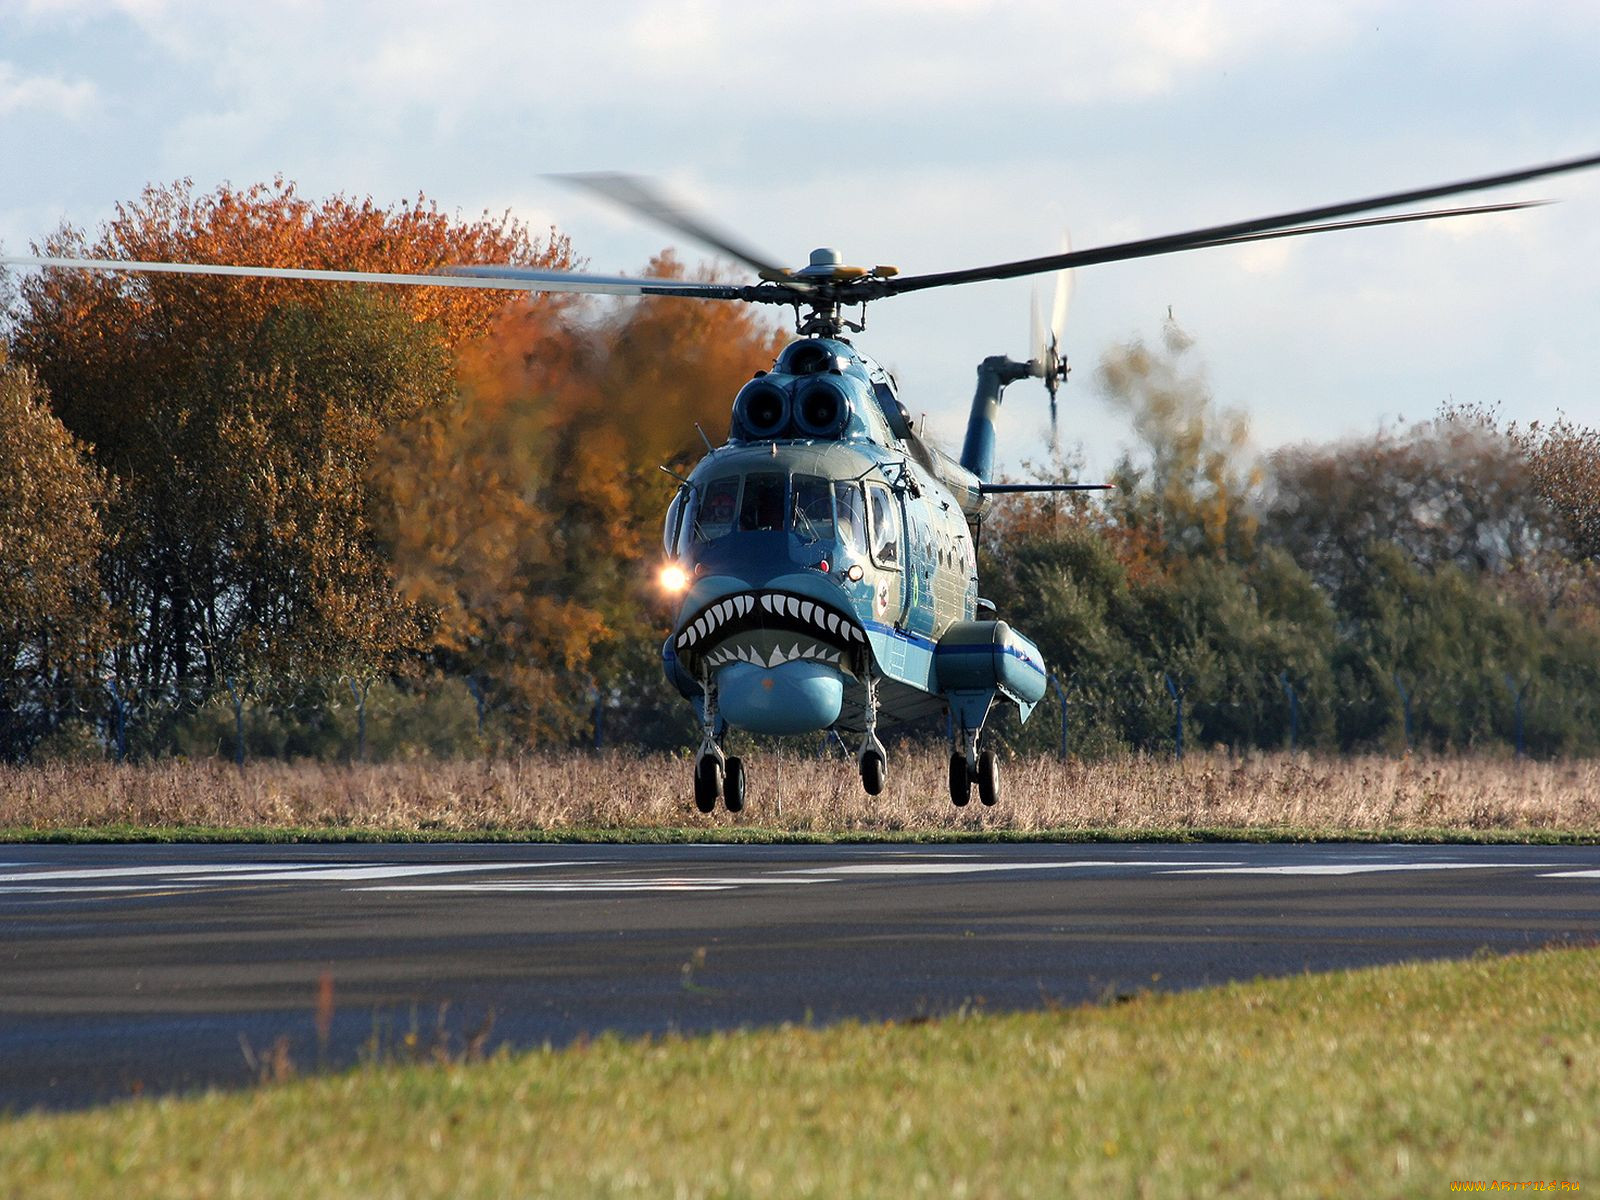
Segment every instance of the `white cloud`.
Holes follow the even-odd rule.
[[[85,81],[68,81],[55,77],[22,74],[12,63],[0,61],[0,118],[26,111],[37,111],[76,120],[88,114],[96,103],[96,90],[93,84]]]
[[[46,151],[29,131],[1,129],[0,230],[13,244],[48,233],[57,212],[88,225],[147,181],[192,176],[201,188],[286,174],[308,194],[369,191],[384,202],[421,191],[469,214],[511,206],[540,230],[554,218],[598,270],[635,269],[672,238],[540,179],[545,171],[617,168],[655,175],[762,250],[798,263],[815,244],[836,244],[849,260],[922,272],[1028,257],[1052,250],[1063,223],[1083,248],[1600,150],[1578,104],[1600,73],[1600,5],[1584,0],[1514,7],[1497,0],[1181,0],[1085,6],[1050,0],[815,0],[806,6],[723,1],[486,0],[450,7],[422,0],[225,4],[187,0],[33,0],[0,18],[11,74],[0,76],[0,113],[23,78],[70,88],[78,78],[98,116]],[[1093,401],[1093,360],[1112,341],[1157,331],[1169,303],[1199,339],[1221,401],[1260,404],[1267,439],[1370,426],[1374,411],[1425,413],[1448,392],[1522,393],[1573,408],[1600,377],[1600,348],[1589,327],[1600,300],[1580,264],[1600,258],[1600,173],[1492,195],[1553,195],[1565,204],[1500,218],[1332,235],[1082,270],[1067,336],[1078,370],[1063,397],[1063,422],[1114,439],[1116,419]],[[948,289],[873,307],[863,345],[900,373],[910,405],[958,442],[978,358],[1028,350],[1026,281]],[[1043,396],[1019,385],[1008,402],[1001,449],[1015,461],[1037,443]]]

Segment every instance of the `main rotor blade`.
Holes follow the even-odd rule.
[[[710,299],[739,299],[747,289],[739,285],[677,280],[595,275],[508,266],[459,266],[440,268],[438,273],[388,273],[380,272],[36,256],[0,256],[0,264],[113,272],[157,273],[420,286],[491,289],[518,291],[621,295],[689,296]]]
[[[1550,205],[1555,202],[1550,200],[1529,200],[1486,205],[1435,210],[1298,226],[1261,233],[1216,239],[1189,248],[1206,248],[1296,236],[1307,234],[1491,213],[1511,211]]]
[[[1070,252],[990,266],[916,276],[903,276],[883,281],[876,290],[880,296],[964,283],[1020,277],[1065,268],[1148,257],[1246,239],[1276,230],[1303,226],[1311,233],[1310,223],[1457,194],[1499,187],[1552,175],[1600,166],[1600,154],[1516,171],[1261,218],[1075,252]]]
[[[765,256],[741,243],[734,237],[666,197],[643,178],[620,173],[596,173],[557,174],[550,177],[588,191],[656,223],[684,234],[751,267],[760,274],[782,274],[785,270]]]

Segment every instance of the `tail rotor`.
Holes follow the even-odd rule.
[[[1061,339],[1072,293],[1072,273],[1070,269],[1056,271],[1048,323],[1042,317],[1038,288],[1033,290],[1031,311],[1032,325],[1032,338],[1030,374],[1042,379],[1049,393],[1051,441],[1053,449],[1057,444],[1057,393],[1070,372],[1070,367],[1061,349]],[[1063,232],[1062,252],[1070,252],[1070,236]]]

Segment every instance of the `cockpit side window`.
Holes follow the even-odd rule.
[[[866,514],[864,497],[859,483],[852,481],[841,481],[834,484],[834,492],[840,541],[858,556],[866,553]]]
[[[663,533],[663,543],[666,553],[671,556],[677,553],[680,541],[684,516],[693,498],[693,491],[685,485],[679,488],[667,512]]]
[[[834,533],[834,513],[829,481],[820,477],[796,474],[793,478],[793,529],[802,542],[809,543],[821,540],[833,541]]]
[[[781,531],[785,524],[785,503],[788,481],[786,475],[773,473],[753,473],[746,477],[742,503],[739,512],[738,527],[740,531]]]
[[[738,508],[740,477],[732,476],[713,480],[704,486],[698,515],[695,525],[695,542],[708,542],[724,536],[732,531]]]
[[[869,483],[867,489],[870,517],[871,551],[873,560],[881,566],[896,567],[900,566],[900,523],[893,497],[888,488],[881,484]]]

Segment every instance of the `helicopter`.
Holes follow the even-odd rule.
[[[888,265],[853,266],[831,247],[814,250],[803,268],[782,267],[630,175],[596,174],[559,177],[727,255],[755,271],[757,284],[600,275],[497,264],[452,265],[421,274],[29,256],[0,257],[0,264],[39,268],[172,273],[693,299],[787,306],[794,310],[796,337],[733,398],[728,438],[678,481],[665,517],[660,585],[676,606],[661,658],[666,676],[696,711],[701,734],[693,765],[693,800],[700,813],[743,810],[749,787],[743,758],[725,751],[728,733],[852,735],[862,788],[874,796],[885,788],[889,759],[878,730],[940,714],[947,714],[950,740],[949,795],[956,806],[1000,800],[999,762],[981,739],[994,711],[1010,706],[1025,722],[1044,695],[1049,675],[1037,646],[979,597],[975,533],[997,494],[1102,489],[1094,483],[1000,483],[993,480],[995,427],[1005,387],[1024,378],[1041,379],[1049,393],[1053,430],[1057,392],[1070,370],[1060,346],[1065,272],[1085,266],[1276,238],[1524,209],[1548,202],[1528,200],[1367,216],[1363,214],[1600,166],[1600,154],[1487,176],[1161,236],[986,266],[907,276]],[[933,288],[1053,273],[1058,285],[1048,329],[1036,316],[1032,357],[991,356],[981,361],[962,451],[956,458],[923,440],[890,373],[854,345],[869,303]]]

